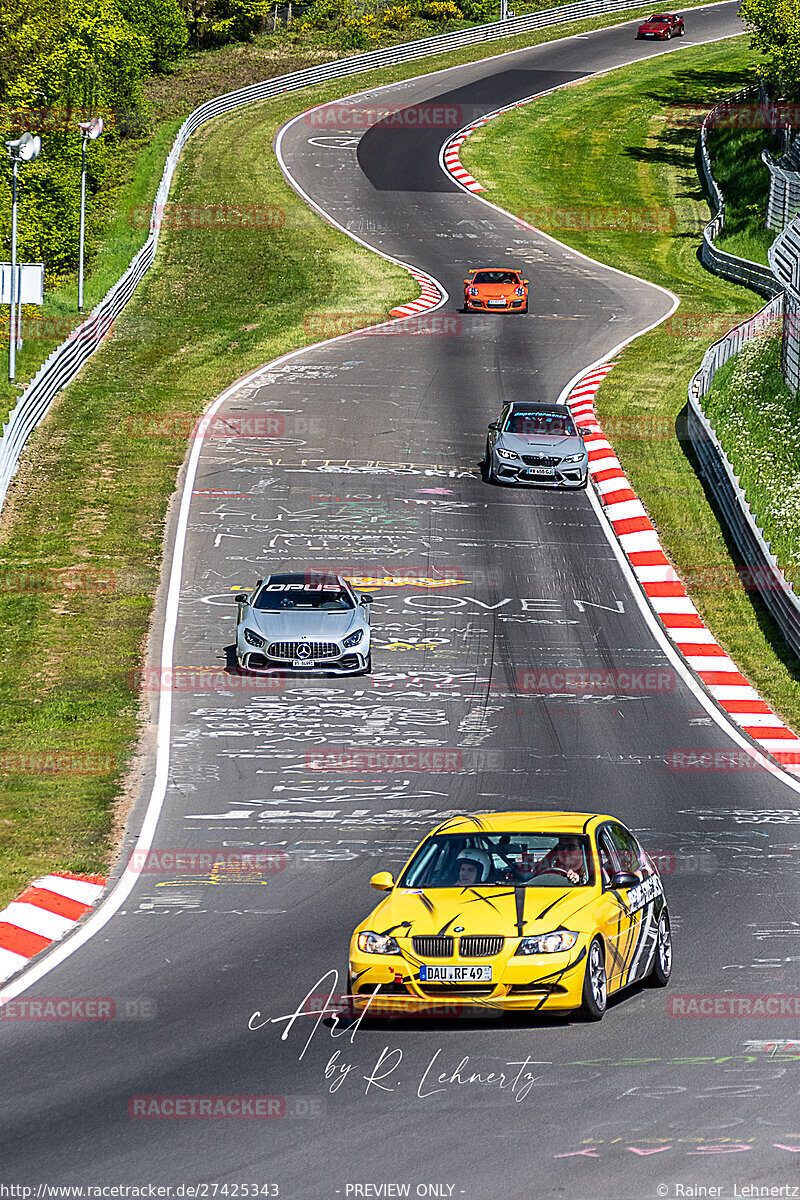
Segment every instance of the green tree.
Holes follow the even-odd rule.
[[[126,15],[122,6],[138,0],[57,0],[48,8],[38,0],[29,0],[24,12],[20,0],[0,0],[10,31],[0,61],[0,100],[6,139],[27,129],[42,134],[42,156],[20,173],[21,193],[19,243],[20,260],[44,261],[50,276],[74,269],[77,263],[81,141],[76,122],[98,113],[105,118],[106,130],[87,157],[87,177],[89,198],[88,253],[98,232],[90,201],[113,170],[115,142],[127,131],[142,127],[136,116],[142,109],[141,83],[156,63],[164,62],[170,47],[181,47],[186,28],[175,30],[176,0],[143,0]],[[0,159],[0,252],[8,254],[10,229],[10,162]]]
[[[143,32],[153,50],[149,68],[153,73],[163,73],[168,70],[171,64],[183,55],[188,39],[188,32],[182,6],[178,0],[116,0],[120,11],[130,24]]]
[[[800,3],[796,0],[744,0],[739,13],[751,32],[751,45],[765,57],[764,76],[788,97],[795,99],[800,97]]]
[[[0,0],[0,86],[0,98],[4,97],[8,84],[40,57],[57,39],[66,6],[65,0],[9,0]]]
[[[208,44],[220,45],[238,41],[247,41],[256,33],[262,30],[267,14],[271,6],[270,0],[183,0],[183,9],[193,43],[198,49]]]

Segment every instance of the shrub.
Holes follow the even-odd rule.
[[[459,6],[464,16],[467,20],[483,23],[499,20],[500,8],[499,0],[460,0]]]
[[[438,22],[444,22],[450,20],[461,20],[463,15],[459,7],[450,0],[431,0],[431,2],[426,4],[422,10],[422,15],[427,19]]]
[[[386,27],[394,29],[402,29],[412,21],[414,13],[411,4],[402,4],[393,6],[384,10],[382,17],[382,22]]]
[[[354,6],[347,0],[318,0],[303,13],[302,28],[330,31],[345,25],[348,20],[355,19]]]

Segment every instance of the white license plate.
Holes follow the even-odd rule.
[[[420,982],[429,982],[458,983],[465,982],[492,982],[492,965],[435,965],[421,964],[420,971]]]
[[[309,660],[307,659],[301,660],[292,660],[292,667],[308,667],[310,668],[315,666],[314,660]]]
[[[507,302],[504,300],[498,300],[490,299],[487,303],[491,306],[501,306],[505,307]]]
[[[548,477],[555,477],[555,470],[552,468],[528,468],[526,472],[527,476]]]

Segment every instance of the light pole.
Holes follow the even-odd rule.
[[[84,247],[85,233],[85,187],[86,165],[86,151],[87,141],[96,139],[103,132],[103,119],[98,117],[86,122],[77,123],[81,133],[82,141],[81,186],[80,219],[79,273],[78,290],[78,312],[83,310]]]
[[[501,0],[501,9],[500,20],[504,22],[507,18],[507,0]]]
[[[12,162],[12,206],[11,255],[11,283],[9,329],[9,381],[13,383],[15,376],[16,342],[17,338],[16,323],[17,277],[16,249],[17,233],[17,175],[19,162],[33,162],[39,155],[41,148],[41,139],[26,132],[19,139],[6,142],[9,157]]]

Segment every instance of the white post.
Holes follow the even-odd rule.
[[[13,382],[15,378],[16,340],[15,318],[17,273],[16,256],[17,230],[17,184],[18,160],[14,157],[12,169],[12,189],[11,272],[10,316],[9,337],[9,381]]]
[[[86,135],[82,134],[81,194],[80,211],[79,258],[78,301],[78,311],[83,312],[84,272],[85,212],[86,143],[87,139]]]
[[[17,310],[17,350],[21,350],[23,345],[22,328],[22,307],[21,290],[22,292],[21,264],[17,268],[19,279],[18,277],[17,297],[18,295]]]

